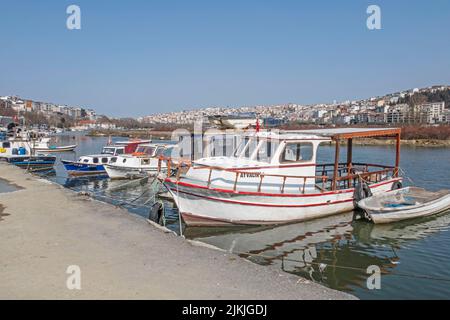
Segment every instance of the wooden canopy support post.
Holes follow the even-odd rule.
[[[347,148],[347,176],[349,176],[351,175],[352,165],[352,155],[353,143],[353,139],[351,138],[348,139]],[[348,187],[352,187],[352,182],[350,178],[347,183],[348,183]]]
[[[401,142],[400,138],[400,134],[399,132],[396,136],[396,156],[395,169],[394,176],[397,177],[399,176],[400,157],[400,146]]]
[[[332,185],[332,189],[333,191],[336,190],[337,186],[338,176],[339,163],[340,153],[340,143],[339,139],[336,139],[335,142],[336,142],[335,151],[335,155],[334,172]]]

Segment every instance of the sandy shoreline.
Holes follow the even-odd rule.
[[[257,265],[231,254],[193,245],[182,238],[161,231],[150,225],[142,218],[114,206],[90,199],[45,180],[33,177],[22,170],[4,163],[0,163],[0,176],[22,188],[16,192],[0,193],[0,203],[2,218],[0,222],[0,299],[355,299],[352,295],[330,289],[271,267]],[[66,286],[67,277],[66,270],[69,265],[78,265],[81,269],[81,290],[69,290]]]

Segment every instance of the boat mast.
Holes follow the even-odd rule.
[[[399,131],[396,135],[396,154],[395,171],[394,176],[397,177],[399,176],[400,155],[401,134],[401,131]]]

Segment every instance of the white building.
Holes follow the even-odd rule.
[[[435,103],[428,103],[420,105],[417,110],[419,114],[419,122],[423,123],[434,124],[443,122],[444,113],[445,109],[445,102],[439,102]]]

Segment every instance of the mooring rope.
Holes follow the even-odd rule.
[[[416,185],[414,181],[409,176],[405,171],[403,168],[399,167],[399,169],[403,177],[404,177],[411,183],[413,184],[411,185]]]

